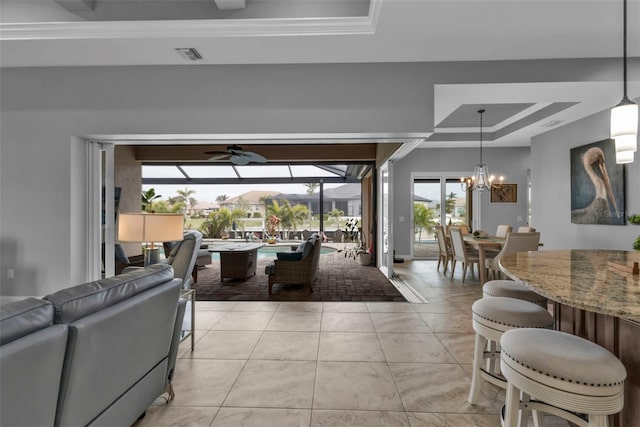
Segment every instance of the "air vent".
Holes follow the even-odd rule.
[[[194,61],[202,60],[203,58],[201,54],[194,48],[175,48],[175,50],[179,53],[181,57],[187,60]]]
[[[564,121],[555,120],[553,120],[541,125],[541,127],[545,127],[550,128],[562,123]]]

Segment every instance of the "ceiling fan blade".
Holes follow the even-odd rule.
[[[245,151],[244,156],[248,158],[250,161],[258,163],[266,163],[267,159],[263,156],[259,154],[253,152],[249,152]]]
[[[221,160],[230,156],[231,155],[227,152],[221,152],[214,151],[210,152],[205,152],[205,154],[208,154],[213,155],[206,160],[212,161],[217,160]]]
[[[250,159],[247,156],[243,155],[237,155],[233,154],[235,155],[231,155],[229,159],[233,164],[238,165],[246,165],[250,163]]]

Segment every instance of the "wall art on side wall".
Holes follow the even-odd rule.
[[[500,186],[492,187],[491,192],[491,203],[517,203],[517,184],[501,184]]]
[[[624,165],[616,164],[614,142],[611,138],[597,142],[574,148],[570,150],[571,168],[571,222],[578,224],[604,224],[621,225],[625,224],[624,187]]]

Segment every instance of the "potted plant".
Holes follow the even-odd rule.
[[[633,249],[637,251],[640,251],[640,234],[636,239],[633,244]]]
[[[270,214],[266,220],[267,242],[270,244],[276,244],[276,233],[279,222],[280,224],[280,219],[276,215]]]
[[[365,266],[371,264],[371,255],[365,241],[363,239],[359,246],[345,247],[345,257],[349,258],[358,259],[361,265]]]

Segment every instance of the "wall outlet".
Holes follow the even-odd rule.
[[[521,216],[517,216],[517,222],[521,222],[523,221],[523,217]]]
[[[15,272],[13,268],[9,268],[8,270],[7,268],[7,278],[10,279],[14,279],[15,277]]]

